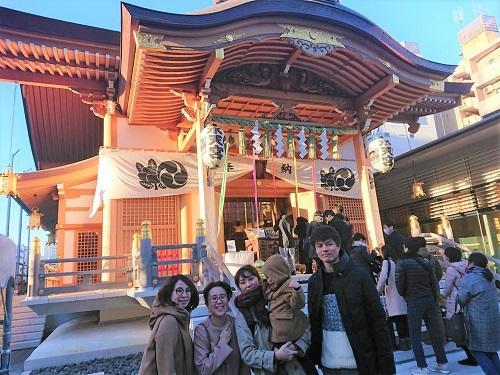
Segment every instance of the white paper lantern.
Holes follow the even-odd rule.
[[[208,124],[201,132],[201,141],[202,159],[204,163],[208,168],[212,169],[216,169],[222,165],[225,151],[224,146],[224,134],[223,130],[212,124]]]
[[[378,171],[382,173],[387,173],[393,168],[394,164],[394,159],[392,147],[389,141],[382,137],[378,137],[372,141],[369,145],[369,155],[372,167]]]

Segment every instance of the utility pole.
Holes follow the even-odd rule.
[[[10,231],[10,214],[12,197],[9,194],[8,198],[7,207],[7,211],[6,230],[6,236],[9,237]],[[14,158],[20,150],[18,149],[15,153],[11,154],[10,158],[9,167],[12,171],[13,169],[13,164]]]

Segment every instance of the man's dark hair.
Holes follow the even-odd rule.
[[[240,268],[239,268],[234,277],[235,282],[239,290],[239,285],[240,281],[242,278],[246,278],[250,276],[254,276],[258,278],[259,282],[261,282],[261,278],[256,268],[251,265],[245,265]]]
[[[338,245],[336,246],[341,246],[341,240],[339,235],[337,231],[333,227],[325,225],[320,225],[313,230],[310,240],[313,246],[318,242],[324,242],[328,240],[332,240]]]
[[[331,210],[325,210],[323,214],[324,219],[327,216],[335,216],[334,212]]]
[[[341,204],[335,203],[332,208],[333,208],[333,212],[337,215],[343,215],[343,210],[344,212],[343,206]]]
[[[409,237],[404,241],[404,245],[408,250],[406,254],[413,257],[417,256],[418,250],[420,249],[420,245],[421,241],[420,242],[419,237]]]
[[[419,245],[419,249],[420,248],[426,247],[427,243],[424,237],[418,236],[416,237],[415,237],[418,241]]]
[[[191,291],[191,297],[189,302],[185,310],[191,311],[197,307],[199,303],[199,295],[197,290],[194,284],[189,278],[184,275],[179,274],[169,277],[163,285],[159,290],[157,296],[158,302],[162,305],[169,305],[173,306],[172,299],[172,294],[174,293],[175,285],[179,280],[184,282],[188,287]]]
[[[394,221],[393,221],[389,219],[385,219],[384,221],[383,219],[383,225],[386,225],[387,227],[391,227],[395,228],[395,224]]]
[[[454,247],[448,247],[444,250],[444,254],[448,257],[450,262],[458,262],[462,260],[462,251]]]
[[[207,306],[210,290],[216,287],[221,287],[226,293],[228,301],[230,299],[232,295],[232,291],[230,285],[225,282],[221,281],[214,281],[216,282],[211,282],[204,288],[203,293],[205,304]]]
[[[352,237],[352,241],[358,241],[363,240],[361,241],[366,241],[366,237],[361,233],[357,232],[359,233],[355,233]]]

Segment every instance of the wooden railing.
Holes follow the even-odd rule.
[[[45,296],[53,294],[83,291],[101,289],[124,288],[133,286],[132,273],[132,260],[131,256],[111,256],[89,257],[74,258],[52,259],[41,260],[39,251],[34,251],[30,256],[30,266],[28,280],[28,296],[32,297],[37,296]],[[75,270],[80,262],[96,262],[96,269],[80,271]],[[107,264],[120,262],[118,261],[122,261],[124,267],[116,268],[107,268]],[[64,271],[65,265],[68,265],[69,271]],[[101,266],[97,265],[101,262]]]
[[[147,221],[142,222],[142,234],[135,233],[132,242],[132,254],[128,256],[106,256],[54,259],[42,260],[40,256],[40,240],[35,238],[30,252],[28,274],[28,297],[45,296],[52,294],[114,288],[152,288],[157,287],[168,277],[180,273],[187,273],[195,283],[200,280],[201,260],[207,258],[206,246],[202,246],[205,240],[204,233],[204,222],[198,219],[196,231],[196,243],[159,245],[152,246],[151,223]],[[95,263],[95,269],[85,270],[78,270],[78,263]],[[177,255],[171,259],[161,259],[166,253],[180,250],[185,256]],[[182,267],[188,263],[190,267],[184,267],[184,272]]]

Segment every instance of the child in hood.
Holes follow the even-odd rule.
[[[283,343],[296,341],[303,335],[306,330],[310,329],[309,321],[307,317],[301,309],[305,307],[305,295],[301,287],[296,280],[291,279],[291,272],[287,262],[283,256],[276,254],[268,258],[262,268],[262,272],[265,276],[266,280],[263,284],[265,296],[268,304],[269,316],[272,328],[271,341],[276,347],[280,347]],[[300,353],[298,359],[305,371],[309,374],[317,374],[313,364],[309,357],[305,356],[305,353]]]

